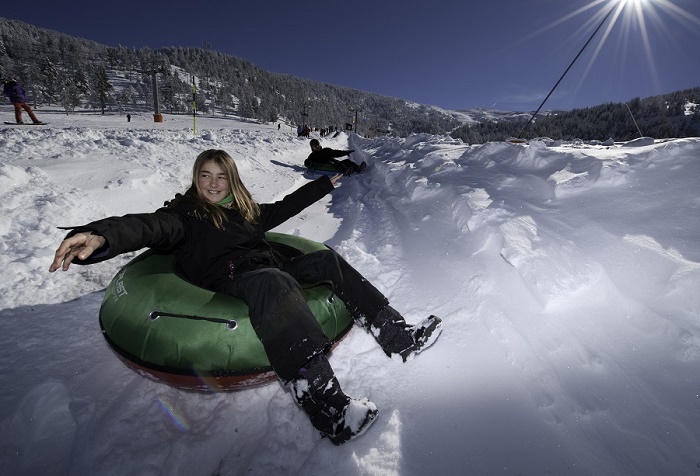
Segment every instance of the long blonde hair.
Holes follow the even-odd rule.
[[[258,204],[242,182],[236,165],[233,158],[223,150],[209,149],[199,154],[193,166],[192,185],[191,189],[197,192],[191,195],[197,202],[203,210],[213,221],[216,227],[221,228],[226,219],[226,215],[221,207],[208,201],[203,195],[199,185],[198,177],[205,163],[212,161],[224,171],[229,184],[233,200],[232,207],[242,215],[244,219],[251,223],[256,223],[259,217],[260,209]]]

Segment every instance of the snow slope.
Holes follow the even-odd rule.
[[[97,317],[104,287],[131,255],[98,265],[51,274],[46,272],[63,232],[55,227],[75,225],[104,216],[153,210],[186,187],[194,157],[205,148],[223,148],[235,156],[245,182],[259,201],[275,200],[304,183],[301,164],[311,149],[288,128],[200,117],[194,134],[190,118],[167,116],[164,123],[153,123],[149,116],[73,116],[38,111],[49,127],[0,127],[0,248],[0,362],[0,474],[272,475],[577,474],[698,474],[700,466],[700,296],[700,189],[700,139],[686,139],[633,147],[490,143],[473,147],[443,136],[416,135],[403,139],[348,136],[321,139],[324,146],[356,149],[351,158],[369,162],[366,174],[348,178],[333,193],[277,229],[330,244],[386,294],[411,323],[434,312],[445,320],[444,331],[434,347],[406,365],[386,358],[371,337],[356,327],[330,357],[346,393],[375,401],[381,417],[365,435],[339,448],[320,438],[280,383],[232,393],[189,393],[140,377],[120,363],[101,337]]]

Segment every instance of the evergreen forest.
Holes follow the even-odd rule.
[[[658,138],[700,136],[700,87],[645,99],[636,98],[626,103],[611,103],[584,109],[542,113],[529,123],[522,114],[499,113],[496,117],[468,120],[464,117],[479,117],[478,111],[449,111],[400,99],[266,71],[247,61],[212,50],[210,44],[199,47],[166,47],[161,49],[112,47],[17,21],[0,18],[0,73],[4,79],[11,74],[24,86],[34,106],[59,106],[69,114],[81,112],[197,114],[212,116],[238,116],[246,120],[265,122],[283,122],[291,126],[308,125],[313,128],[351,129],[365,135],[389,134],[402,137],[415,133],[447,134],[471,144],[517,137],[547,137],[555,140],[600,139],[630,140],[641,135]]]

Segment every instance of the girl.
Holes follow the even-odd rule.
[[[432,344],[440,332],[441,320],[433,315],[414,326],[409,326],[398,312],[388,305],[387,299],[340,256],[332,250],[317,251],[291,259],[282,258],[266,241],[264,233],[299,213],[338,186],[340,175],[331,178],[324,176],[307,184],[275,203],[258,204],[243,184],[232,156],[221,150],[207,150],[199,155],[194,164],[191,188],[154,212],[102,219],[83,226],[72,228],[57,250],[49,271],[67,270],[71,264],[90,264],[109,259],[119,254],[147,247],[174,253],[179,274],[191,282],[206,289],[240,298],[248,305],[250,320],[277,375],[309,417],[314,427],[335,444],[342,444],[366,430],[378,415],[377,407],[366,398],[354,399],[344,394],[325,355],[331,344],[307,305],[298,281],[329,281],[335,294],[341,297],[354,320],[373,335],[386,354],[407,360]]]

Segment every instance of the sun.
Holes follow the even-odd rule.
[[[666,37],[671,37],[668,23],[670,19],[691,31],[697,32],[700,25],[700,19],[685,10],[674,2],[677,0],[608,0],[608,4],[612,17],[598,46],[595,57],[602,47],[613,28],[620,22],[623,36],[631,37],[634,31],[638,33],[650,64],[654,63],[649,31],[653,28],[664,33]],[[594,1],[590,5],[598,4],[600,2]]]
[[[581,78],[583,80],[613,33],[624,39],[620,44],[629,46],[630,42],[637,42],[641,44],[645,52],[650,69],[649,73],[652,78],[656,78],[655,62],[650,34],[651,29],[659,32],[667,38],[672,38],[672,34],[669,19],[697,35],[700,30],[700,18],[687,11],[677,4],[677,0],[591,0],[590,2],[535,33],[538,34],[547,29],[585,14],[591,14],[578,31],[595,31],[594,36],[600,31],[595,49]]]
[[[629,46],[633,36],[639,35],[648,60],[649,75],[655,83],[658,83],[657,70],[654,60],[649,32],[651,27],[664,33],[670,39],[672,35],[667,22],[669,18],[698,36],[700,19],[675,3],[679,0],[591,0],[590,2],[544,27],[524,37],[520,41],[525,41],[563,23],[585,14],[588,18],[577,32],[593,31],[588,40],[544,100],[530,120],[529,124],[543,106],[583,52],[596,36],[598,37],[596,49],[592,55],[584,72],[579,75],[579,84],[582,84],[614,29],[623,41],[619,43],[625,48]]]
[[[636,8],[640,8],[650,1],[651,0],[620,0],[622,4],[628,3],[632,5],[632,6]]]

